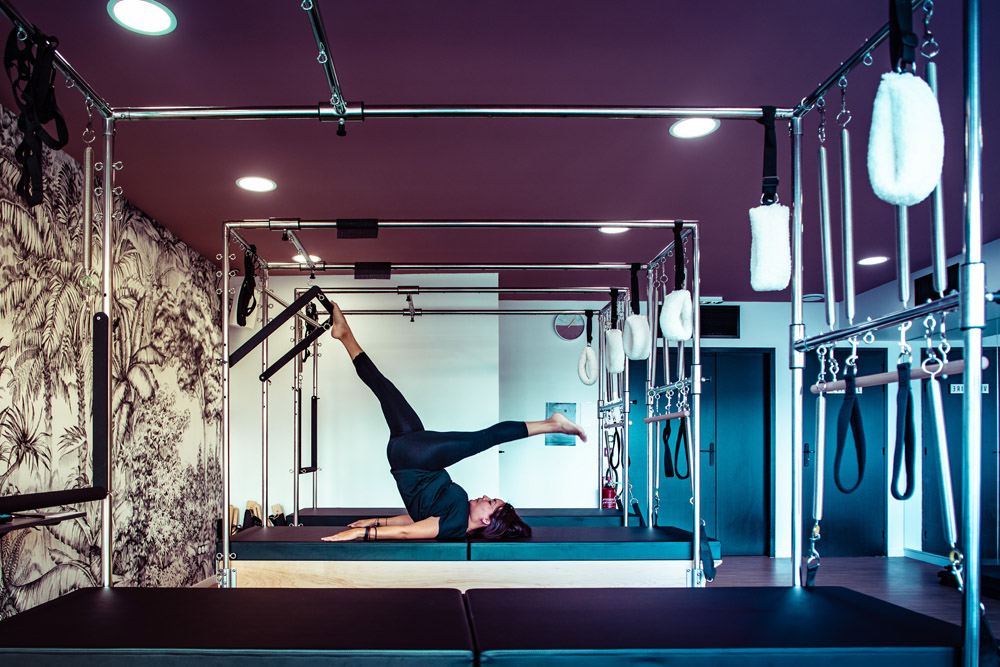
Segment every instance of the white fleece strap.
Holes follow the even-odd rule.
[[[673,341],[682,341],[690,339],[693,334],[693,307],[691,293],[685,289],[672,290],[664,299],[660,315],[660,328],[666,340]]]
[[[605,332],[605,344],[604,353],[606,370],[611,373],[620,373],[624,371],[625,365],[625,355],[623,345],[622,331],[615,329],[610,329]]]
[[[868,171],[873,190],[879,198],[893,205],[911,206],[922,201],[934,190],[940,179],[943,165],[944,137],[938,102],[933,92],[924,80],[908,72],[901,73],[891,72],[883,75],[874,102],[868,152]]]
[[[752,238],[750,263],[751,285],[755,291],[779,291],[785,289],[790,281],[792,267],[791,261],[789,221],[790,215],[788,206],[778,204],[756,206],[749,210]]]
[[[628,359],[635,360],[647,360],[651,351],[651,334],[649,324],[646,317],[638,314],[632,314],[626,320],[623,331],[623,344],[624,352]]]
[[[597,354],[589,343],[583,350],[578,361],[578,371],[579,377],[582,383],[589,386],[595,384],[599,377],[599,368]]]

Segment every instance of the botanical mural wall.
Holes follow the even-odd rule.
[[[113,456],[114,528],[112,566],[115,584],[135,586],[181,586],[198,582],[213,573],[214,518],[220,509],[221,376],[217,362],[220,338],[216,271],[211,264],[120,196],[115,197],[112,257],[116,306],[112,314]],[[98,276],[83,273],[83,166],[64,153],[46,150],[43,162],[45,201],[29,209],[14,192],[21,171],[13,155],[19,139],[13,115],[0,109],[0,443],[0,496],[91,486],[91,319],[101,303]],[[0,619],[84,586],[100,585],[100,503],[86,503],[86,516],[50,527],[13,531],[0,537]],[[95,220],[92,258],[99,270],[102,253],[101,223]]]

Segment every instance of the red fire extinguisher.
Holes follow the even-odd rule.
[[[616,501],[616,490],[613,485],[606,481],[602,487],[601,500],[601,509],[616,509],[617,506]]]

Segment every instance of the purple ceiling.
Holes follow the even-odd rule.
[[[702,222],[702,293],[732,300],[785,300],[789,292],[754,294],[749,287],[750,236],[747,210],[759,200],[762,129],[752,121],[728,121],[710,137],[685,142],[669,136],[666,121],[583,119],[415,119],[373,119],[349,125],[347,137],[335,136],[336,125],[310,121],[128,121],[117,124],[116,157],[125,163],[119,179],[126,197],[210,259],[220,251],[221,221],[246,218],[521,219],[696,219]],[[325,0],[320,3],[345,99],[372,105],[449,105],[794,106],[887,20],[887,3],[857,0],[831,4],[796,0],[700,2],[554,0],[492,3],[457,0]],[[179,20],[176,32],[158,39],[129,33],[110,21],[102,1],[22,0],[17,8],[43,32],[59,37],[59,51],[111,106],[308,106],[330,99],[308,20],[298,0],[167,0]],[[329,262],[632,262],[648,260],[670,240],[669,232],[635,231],[612,237],[593,231],[386,230],[375,240],[337,240],[332,230],[301,232],[305,247]],[[961,252],[961,197],[964,171],[961,3],[938,3],[931,25],[942,47],[937,60],[947,141],[944,178],[949,254]],[[859,67],[849,79],[858,255],[893,254],[893,209],[872,196],[864,166],[870,110],[879,75],[887,69],[887,46],[881,46],[871,67]],[[805,119],[806,292],[820,292],[815,153],[817,112]],[[628,275],[563,272],[506,272],[502,286],[627,285]],[[86,116],[82,97],[59,86],[58,100],[71,126],[70,153],[80,158]],[[929,209],[924,203],[910,211],[914,269],[929,265]],[[250,235],[266,260],[289,261],[294,249],[275,234]],[[984,55],[983,107],[988,122],[996,108],[996,61]],[[248,194],[234,187],[237,176],[268,175],[280,185],[272,194]],[[791,200],[786,124],[779,123],[780,200]],[[857,271],[859,291],[894,279],[892,263]],[[1000,3],[983,3],[983,41],[1000,26]],[[985,238],[1000,238],[1000,226],[986,201]],[[984,190],[997,181],[996,160],[984,154]],[[830,131],[831,170],[839,169],[837,132]],[[3,87],[0,102],[13,109],[9,87]],[[836,90],[827,101],[839,108]]]

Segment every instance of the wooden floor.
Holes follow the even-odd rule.
[[[938,566],[908,558],[824,558],[816,579],[817,586],[842,586],[939,619],[957,624],[961,622],[962,595],[956,590],[939,584],[937,573],[942,569]],[[764,557],[731,557],[724,557],[723,564],[719,566],[716,580],[709,586],[791,586],[791,568],[789,559],[772,559]],[[1000,600],[983,596],[982,601],[985,606],[992,628],[1000,628]]]

